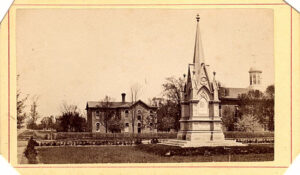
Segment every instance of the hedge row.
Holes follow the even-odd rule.
[[[236,138],[238,139],[233,139],[236,140],[237,142],[246,143],[274,143],[274,138]]]
[[[59,133],[54,133],[54,139],[60,140],[61,139],[88,139],[107,140],[121,140],[130,138],[149,139],[157,138],[160,139],[173,139],[177,137],[177,133],[159,133],[161,132],[155,133],[138,133],[140,134],[134,133],[135,134],[131,133],[87,133],[65,132],[57,132]]]
[[[246,132],[230,131],[226,131],[228,132],[224,132],[225,138],[260,138],[273,137],[274,139],[274,132]]]
[[[154,138],[163,139],[174,139],[177,137],[177,133],[164,133],[160,132],[156,133],[138,133],[140,134],[134,133],[102,133],[80,132],[54,132],[52,133],[48,131],[47,132],[39,131],[34,131],[34,138],[53,140],[70,139],[87,139],[110,140],[112,139],[117,140],[131,138],[150,139]],[[269,138],[274,138],[274,132],[240,132],[234,131],[232,132],[224,132],[225,138],[228,139],[241,139],[250,138],[254,139]]]
[[[86,140],[80,141],[76,140],[70,141],[72,140],[60,141],[53,141],[43,142],[43,141],[38,143],[38,146],[67,146],[86,145],[138,145],[143,143],[142,139],[136,138],[137,139],[119,140]],[[158,143],[158,139],[152,139],[147,143],[151,143],[154,144]]]
[[[205,156],[216,155],[240,154],[248,154],[252,153],[256,154],[269,153],[274,153],[274,149],[273,145],[253,145],[247,146],[225,147],[209,147],[187,148],[182,148],[180,147],[155,144],[147,144],[143,145],[139,145],[136,147],[142,151],[156,154],[162,156],[192,156],[201,155]]]

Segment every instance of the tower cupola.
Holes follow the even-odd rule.
[[[250,85],[249,84],[250,89],[258,89],[258,91],[261,87],[262,83],[262,76],[261,78],[262,71],[259,69],[255,67],[251,67],[249,71]]]

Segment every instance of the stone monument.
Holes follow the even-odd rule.
[[[180,130],[177,135],[177,139],[167,141],[163,144],[187,147],[214,146],[239,146],[243,144],[230,140],[225,140],[224,135],[222,131],[222,127],[220,115],[220,103],[218,95],[218,84],[215,79],[216,72],[214,72],[212,77],[210,76],[208,67],[205,62],[201,40],[199,22],[200,18],[198,14],[196,18],[197,22],[196,37],[194,51],[193,64],[189,64],[187,76],[185,76],[185,85],[181,93],[181,109]]]

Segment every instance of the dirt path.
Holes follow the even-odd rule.
[[[17,148],[17,160],[18,164],[27,164],[28,162],[27,158],[25,157],[24,152],[27,146],[28,141],[29,140],[23,137],[18,137],[22,134],[27,131],[29,130],[25,129],[20,129],[19,131],[18,129],[18,133]]]

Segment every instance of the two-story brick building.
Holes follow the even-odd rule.
[[[147,104],[140,100],[133,102],[126,102],[125,97],[126,99],[126,94],[122,93],[122,102],[110,102],[108,107],[105,102],[95,101],[88,101],[86,106],[87,114],[87,131],[92,132],[99,132],[103,133],[108,132],[112,132],[104,126],[108,126],[103,122],[103,117],[105,117],[105,113],[108,110],[113,111],[113,115],[118,117],[118,119],[121,123],[122,127],[121,126],[119,132],[126,133],[145,133],[158,132],[156,127],[157,123],[157,114],[156,116],[157,107],[151,106]]]

